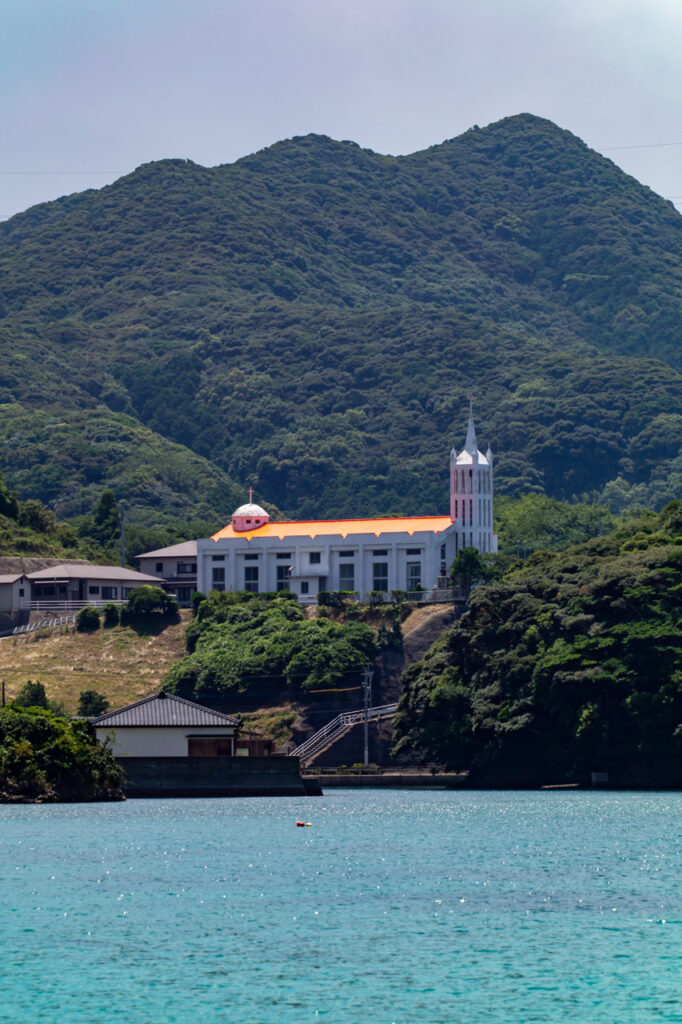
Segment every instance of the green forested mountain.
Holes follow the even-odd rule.
[[[422,662],[410,667],[403,677],[404,689],[395,726],[399,747],[419,749],[451,766],[470,769],[475,783],[510,786],[589,781],[591,771],[607,771],[613,783],[680,786],[682,775],[682,502],[676,501],[658,515],[650,513],[612,533],[556,554],[538,552],[494,583],[474,591],[465,615],[443,634]]]
[[[320,136],[295,137],[230,165],[208,169],[177,159],[148,164],[110,186],[32,208],[0,226],[0,337],[5,355],[0,375],[0,458],[11,486],[52,503],[62,515],[85,511],[105,486],[132,493],[132,511],[150,525],[163,523],[163,509],[222,521],[246,484],[287,514],[324,516],[437,511],[446,507],[447,449],[463,442],[467,393],[474,389],[479,436],[495,450],[499,489],[509,494],[535,490],[559,499],[605,498],[616,510],[634,501],[659,507],[678,493],[682,482],[682,357],[678,340],[682,311],[682,219],[672,206],[551,122],[521,114],[407,157],[384,156]]]

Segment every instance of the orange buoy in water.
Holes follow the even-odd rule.
[[[297,827],[305,827],[305,822],[301,821],[297,821],[296,823]]]

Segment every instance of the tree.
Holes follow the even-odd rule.
[[[496,574],[495,570],[489,559],[473,547],[466,547],[461,549],[451,565],[450,577],[454,586],[463,591],[468,600],[472,588],[477,584],[492,579]]]
[[[45,709],[49,709],[49,704],[44,685],[37,681],[33,682],[29,680],[23,686],[13,702],[21,707],[39,707]]]
[[[30,499],[19,504],[18,520],[19,524],[41,533],[53,532],[56,528],[56,518],[55,514],[38,500],[34,499]]]
[[[104,547],[109,547],[115,544],[120,534],[121,523],[120,512],[114,493],[110,490],[106,490],[102,493],[93,521],[92,533],[96,540]]]
[[[109,702],[105,696],[94,690],[87,690],[80,693],[77,712],[80,717],[94,717],[103,713],[109,709]]]
[[[16,519],[19,511],[19,502],[15,493],[7,488],[0,473],[0,514],[12,519]]]

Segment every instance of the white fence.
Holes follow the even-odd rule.
[[[126,599],[88,600],[77,601],[75,600],[61,599],[63,600],[32,600],[30,603],[30,611],[36,611],[51,612],[78,611],[85,607],[92,607],[100,609],[109,604],[122,605],[126,603]]]

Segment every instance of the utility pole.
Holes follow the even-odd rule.
[[[363,674],[364,706],[365,715],[364,716],[364,764],[366,768],[369,763],[369,709],[371,705],[371,694],[373,671],[373,666],[368,665]]]
[[[121,550],[121,566],[125,568],[125,504],[122,500],[119,505],[120,517],[120,528]]]

